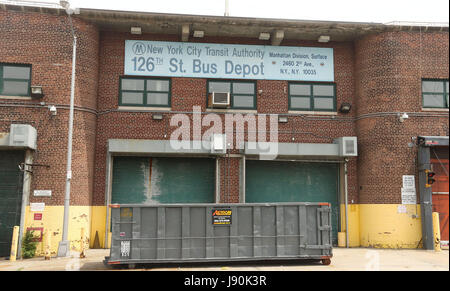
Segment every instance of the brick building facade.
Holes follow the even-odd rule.
[[[112,152],[115,142],[146,141],[168,142],[176,127],[169,124],[175,114],[185,114],[194,123],[194,108],[199,106],[201,117],[216,113],[224,122],[226,114],[268,115],[286,116],[288,121],[277,123],[278,142],[285,144],[309,145],[332,144],[339,137],[357,137],[358,157],[320,157],[321,153],[276,159],[280,161],[295,160],[302,162],[332,162],[336,164],[338,232],[348,232],[350,246],[413,248],[419,247],[422,236],[419,197],[419,170],[417,166],[417,136],[432,136],[448,137],[448,103],[441,108],[427,108],[423,104],[423,80],[436,80],[448,83],[448,27],[427,27],[419,25],[393,26],[378,24],[290,21],[225,17],[202,17],[162,14],[122,12],[115,14],[109,11],[81,9],[81,14],[72,16],[78,41],[71,192],[70,238],[73,248],[78,248],[80,228],[87,229],[92,247],[97,236],[102,247],[108,239],[108,204],[113,202],[117,181],[114,156],[148,157],[161,163],[164,157],[175,157],[170,153],[139,152]],[[23,173],[29,184],[19,191],[22,198],[20,211],[22,231],[30,227],[51,231],[54,252],[61,237],[64,196],[72,50],[72,39],[67,15],[61,9],[1,5],[0,10],[0,66],[23,64],[31,68],[31,86],[41,85],[45,96],[39,99],[0,93],[0,142],[0,154],[5,157],[13,150],[22,150],[24,157],[33,163],[31,174]],[[255,79],[255,110],[214,110],[207,105],[208,78],[178,77],[163,76],[170,79],[170,106],[164,108],[123,106],[119,104],[121,78],[124,74],[125,40],[180,42],[184,36],[179,32],[187,25],[191,31],[205,27],[205,36],[199,39],[188,36],[187,42],[270,46],[272,42],[258,39],[259,31],[285,31],[280,46],[297,47],[332,48],[334,60],[335,109],[328,112],[292,110],[289,106],[289,87],[292,81]],[[254,176],[246,170],[246,152],[232,147],[225,155],[214,156],[213,203],[245,203],[251,195],[246,192],[254,181]],[[10,147],[6,140],[12,124],[29,124],[37,131],[37,149]],[[417,204],[404,204],[401,195],[403,175],[416,176]],[[348,205],[344,206],[344,162],[348,165]],[[31,204],[46,203],[41,220],[36,220]],[[142,26],[143,33],[137,36],[129,32],[130,26]],[[34,196],[34,190],[52,190],[49,197]],[[332,41],[325,43],[316,42],[319,35],[330,35]],[[344,102],[352,105],[349,113],[338,110]],[[398,117],[405,112],[410,117],[402,123]],[[57,114],[52,116],[48,106],[56,106]],[[153,118],[154,114],[162,114],[162,120]],[[198,140],[191,130],[190,140]],[[448,157],[440,155],[441,160],[448,163]],[[348,228],[344,218],[347,207]],[[209,128],[203,126],[201,135]],[[198,158],[186,153],[185,157]]]

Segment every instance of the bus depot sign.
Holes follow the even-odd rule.
[[[179,42],[169,42],[134,40],[125,40],[125,75],[183,77],[214,78],[249,79],[286,80],[313,81],[334,81],[333,48],[273,46],[240,45]]]

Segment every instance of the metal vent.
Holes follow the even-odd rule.
[[[345,157],[348,156],[357,156],[357,137],[341,137],[334,140],[334,144],[339,144],[339,156]]]
[[[344,143],[345,147],[344,152],[345,155],[354,155],[355,153],[355,141],[353,140],[345,140]]]

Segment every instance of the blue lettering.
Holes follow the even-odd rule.
[[[170,64],[170,66],[169,71],[173,73],[177,72],[178,70],[178,59],[174,58],[171,58],[169,62]]]
[[[201,61],[198,59],[194,59],[193,62],[193,73],[200,73],[201,71]]]
[[[238,64],[234,64],[232,61],[226,60],[225,63],[225,74],[233,74],[244,77],[251,75],[256,76],[260,75],[264,75],[264,65],[262,61],[259,65]]]
[[[217,72],[217,64],[213,63],[204,63],[204,64],[198,59],[194,59],[193,62],[193,73],[214,74],[218,73]]]

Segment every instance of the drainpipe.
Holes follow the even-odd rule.
[[[68,1],[61,1],[61,5],[66,11],[68,15],[73,41],[72,64],[71,86],[70,97],[70,103],[68,133],[67,156],[66,182],[65,185],[64,211],[63,222],[62,239],[59,243],[58,248],[58,257],[68,257],[70,254],[70,242],[68,238],[69,215],[70,209],[70,190],[72,175],[72,146],[73,130],[74,108],[75,83],[76,73],[75,71],[76,67],[76,58],[77,42],[77,38],[75,34],[71,16],[74,12],[74,10],[70,9]]]
[[[348,217],[348,173],[347,166],[348,160],[346,157],[345,161],[344,166],[344,181],[345,201],[345,216],[346,236],[346,248],[349,248],[349,236]]]
[[[17,258],[22,258],[22,241],[24,232],[25,222],[25,217],[26,207],[28,204],[30,195],[32,174],[26,170],[24,171],[23,182],[23,189],[22,198],[21,211],[19,231],[18,244],[17,254]],[[29,165],[33,164],[33,154],[31,150],[27,149],[25,153],[25,168]]]

